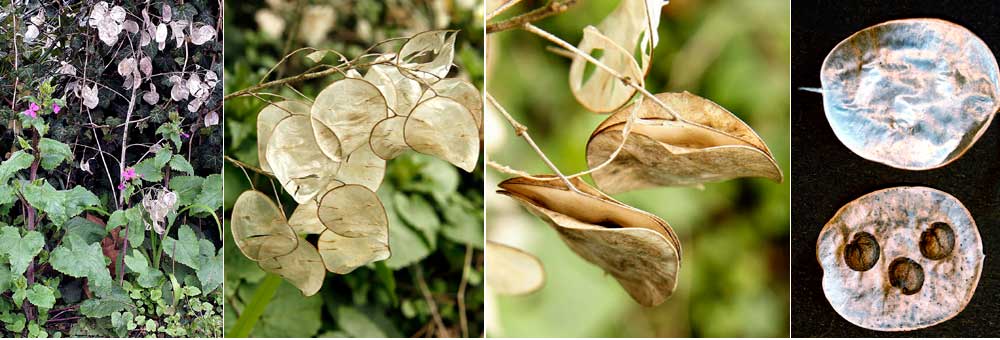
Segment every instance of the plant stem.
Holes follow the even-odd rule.
[[[541,20],[546,18],[566,11],[579,2],[576,0],[551,0],[544,7],[540,7],[528,12],[500,22],[488,24],[486,28],[486,33],[489,34],[517,28],[529,23]],[[505,10],[507,6],[497,9],[501,11]]]
[[[420,290],[428,305],[434,321],[438,328],[438,332],[437,337],[442,338],[451,337],[441,318],[437,305],[434,300],[424,278],[422,269],[419,264],[419,263],[411,267]]]
[[[247,96],[258,91],[268,88],[313,79],[320,78],[343,72],[339,67],[333,67],[333,68],[321,71],[306,73],[290,77],[280,79],[255,85],[239,91],[234,92],[224,96],[224,100],[227,100],[243,96]]]
[[[469,338],[466,312],[465,307],[465,293],[468,281],[469,272],[471,269],[471,261],[473,252],[473,248],[467,245],[462,275],[457,296],[457,302],[459,311],[460,325],[463,338]]]
[[[250,302],[244,309],[242,314],[240,315],[235,324],[226,337],[243,338],[247,338],[250,334],[257,322],[276,293],[282,282],[281,277],[277,275],[268,273],[257,288]]]
[[[224,159],[235,165],[244,169],[248,169],[256,173],[260,174],[277,179],[274,175],[268,172],[263,170],[260,168],[232,158],[227,155],[223,155]]]

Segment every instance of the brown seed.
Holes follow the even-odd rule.
[[[900,288],[904,295],[912,295],[920,291],[924,280],[924,274],[922,266],[906,257],[894,259],[889,268],[889,275],[890,283],[893,287]]]
[[[860,232],[855,234],[853,240],[845,247],[844,254],[845,261],[850,268],[856,271],[866,271],[872,268],[878,262],[880,255],[880,246],[874,236],[866,232]]]
[[[920,252],[927,258],[933,260],[939,260],[944,258],[951,254],[954,248],[955,238],[954,232],[948,224],[943,222],[934,222],[930,228],[921,233],[920,244]]]

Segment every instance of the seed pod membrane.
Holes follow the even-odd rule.
[[[968,150],[985,131],[1000,105],[1000,71],[993,53],[983,41],[964,27],[939,19],[907,19],[890,21],[863,29],[839,43],[824,60],[820,75],[826,116],[837,137],[846,147],[863,158],[900,169],[923,170],[941,167],[955,160]]]
[[[299,238],[297,246],[293,252],[289,254],[263,260],[257,263],[261,269],[267,272],[277,274],[297,287],[306,296],[314,295],[322,286],[325,276],[325,272],[320,255],[315,247],[304,239]]]
[[[368,142],[369,134],[373,126],[379,121],[388,117],[388,107],[385,98],[376,86],[365,80],[353,78],[345,78],[332,83],[317,95],[311,109],[311,114],[316,124],[315,132],[319,141],[319,146],[326,155],[332,159],[337,160],[342,155],[347,155]],[[323,136],[331,136],[325,129],[329,129],[337,139],[336,143],[326,143]]]
[[[257,261],[291,253],[297,246],[297,238],[280,210],[268,196],[258,191],[249,190],[242,193],[237,199],[233,207],[231,221],[231,230],[235,244],[247,258]]]
[[[293,115],[282,120],[277,124],[271,137],[266,152],[266,156],[275,176],[285,190],[293,196],[298,203],[303,203],[310,199],[326,187],[336,173],[341,163],[332,160],[322,153],[313,134],[313,130],[310,118],[305,116]]]
[[[490,241],[486,241],[485,251],[488,257],[485,272],[486,283],[499,294],[510,295],[519,295],[531,293],[539,289],[544,285],[545,275],[542,264],[535,256],[516,248]]]
[[[645,306],[655,306],[665,301],[673,292],[676,287],[676,276],[680,266],[681,252],[680,244],[672,229],[665,221],[653,215],[623,204],[605,195],[578,179],[572,179],[574,185],[582,194],[571,190],[560,180],[542,181],[519,177],[500,182],[500,193],[512,197],[529,211],[553,227],[568,246],[582,258],[600,267],[617,279],[634,300]]]
[[[257,119],[257,131],[258,159],[261,169],[268,172],[272,172],[266,156],[267,145],[274,129],[281,120],[292,115],[300,115],[305,116],[309,115],[310,110],[310,106],[304,103],[293,101],[283,101],[265,106],[259,113]]]
[[[637,120],[634,124],[624,147],[612,162],[591,174],[598,187],[610,193],[615,193],[660,186],[696,185],[740,177],[765,177],[780,183],[782,179],[782,173],[766,145],[750,127],[722,107],[706,99],[686,92],[656,94],[657,98],[674,111],[683,117],[684,121],[677,121],[655,101],[648,99],[643,100],[637,112]],[[599,125],[591,136],[587,146],[587,161],[591,169],[607,161],[621,143],[623,130],[634,107],[630,105],[619,110]]]
[[[479,131],[473,115],[460,103],[452,99],[438,96],[422,102],[411,112],[404,125],[404,140],[415,151],[443,159],[468,172],[472,172],[478,163],[479,153]]]
[[[405,142],[403,133],[406,117],[398,116],[384,119],[375,125],[371,133],[370,142],[370,146],[373,152],[379,157],[385,160],[389,160],[397,157],[404,152],[411,149]]]
[[[351,238],[377,236],[388,238],[388,221],[384,207],[375,192],[361,185],[347,184],[328,191],[318,198],[319,202],[317,215],[319,219],[329,230],[342,236]]]
[[[835,311],[848,321],[864,328],[883,331],[901,331],[925,328],[948,320],[963,310],[973,296],[980,277],[984,259],[982,244],[978,230],[970,214],[958,200],[945,192],[925,187],[894,187],[867,194],[843,206],[823,228],[817,242],[817,258],[823,270],[823,291]],[[938,222],[945,223],[953,230],[954,248],[949,256],[936,260],[923,257],[920,242],[923,234]],[[871,234],[880,246],[880,256],[870,270],[860,271],[851,268],[845,255],[859,234]]]

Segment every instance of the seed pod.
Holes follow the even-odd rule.
[[[325,277],[325,272],[322,260],[315,246],[303,239],[299,237],[296,249],[289,254],[263,260],[257,263],[261,269],[267,272],[277,274],[297,287],[306,296],[314,295],[322,287]]]
[[[586,260],[600,267],[617,279],[634,300],[645,306],[655,306],[665,301],[674,291],[681,258],[680,243],[670,226],[663,220],[653,215],[618,202],[576,178],[570,180],[580,192],[572,191],[560,180],[535,180],[517,176],[500,183],[500,193],[512,197],[533,214],[537,216],[554,228],[565,243],[577,254]]]
[[[941,167],[955,160],[968,150],[985,131],[1000,105],[1000,71],[993,53],[985,43],[973,33],[961,26],[938,19],[908,19],[889,21],[863,29],[839,43],[824,60],[820,75],[826,116],[837,137],[846,147],[863,158],[901,169],[923,170]]]
[[[247,258],[257,261],[291,253],[297,246],[298,240],[283,214],[271,199],[266,195],[256,190],[249,190],[242,193],[237,199],[233,207],[231,220],[231,232],[236,245]]]
[[[843,206],[824,227],[817,242],[817,258],[823,270],[823,292],[836,312],[850,322],[865,328],[882,331],[900,331],[924,328],[946,321],[961,312],[973,296],[981,274],[984,258],[979,232],[970,214],[956,198],[939,190],[923,187],[894,187],[867,194]],[[929,251],[934,255],[946,254],[935,260],[924,254]],[[953,244],[951,252],[944,252],[948,244]]]
[[[541,262],[534,256],[519,249],[491,241],[486,241],[487,264],[485,268],[485,276],[487,285],[496,292],[507,295],[519,295],[531,293],[541,288],[545,281],[545,274]]]

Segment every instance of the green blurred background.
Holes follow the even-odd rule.
[[[487,293],[487,336],[500,337],[787,337],[789,328],[789,95],[790,3],[784,0],[672,0],[663,10],[657,45],[645,87],[653,93],[688,91],[718,103],[752,126],[770,147],[786,178],[780,185],[765,179],[741,179],[705,185],[704,190],[693,188],[657,188],[616,195],[623,202],[658,215],[672,225],[681,240],[684,256],[677,290],[667,302],[655,308],[644,308],[633,301],[612,277],[572,253],[551,228],[516,205],[511,199],[495,194],[496,184],[508,176],[489,169],[486,176],[487,210],[487,238],[516,246],[540,257],[548,278],[542,290],[525,296],[498,296]],[[517,29],[490,35],[487,90],[518,120],[527,125],[533,138],[565,174],[586,170],[585,144],[593,129],[607,116],[586,112],[575,100],[568,87],[569,60],[545,50],[549,42]],[[497,115],[487,116],[487,152],[492,160],[534,173],[550,173],[541,160]],[[577,6],[558,16],[538,22],[538,26],[575,45],[581,38],[583,26],[599,23],[619,1],[581,1]],[[510,11],[517,13],[543,5],[546,1],[527,1]]]
[[[358,269],[347,275],[327,274],[322,291],[306,299],[293,286],[284,282],[250,335],[254,337],[381,337],[463,335],[477,337],[483,335],[483,182],[482,161],[474,173],[466,173],[436,158],[409,152],[388,163],[385,179],[378,192],[389,216],[391,259]],[[482,1],[360,0],[271,0],[263,1],[225,1],[225,90],[228,94],[255,84],[287,53],[304,46],[332,49],[354,58],[376,42],[435,29],[460,29],[452,76],[467,80],[481,88],[483,81]],[[225,285],[225,326],[227,335],[247,305],[265,274],[233,245],[227,225]],[[225,155],[257,166],[256,115],[266,103],[251,96],[225,101]],[[224,169],[226,216],[239,194],[251,187],[243,171],[227,162]],[[289,58],[289,62],[278,68],[270,80],[301,74],[316,64],[305,57],[308,52]],[[311,98],[339,76],[295,84],[296,89]],[[432,319],[431,305],[421,292],[419,276],[423,277],[445,329]],[[271,195],[274,191],[267,177],[250,173],[257,189]],[[265,91],[294,99],[298,94],[287,88],[272,88]],[[289,217],[296,204],[287,194],[281,193],[281,201]],[[458,305],[459,295],[464,297],[464,310]],[[326,57],[329,63],[337,63],[334,57]],[[462,295],[461,282],[466,284]]]

